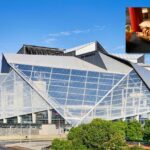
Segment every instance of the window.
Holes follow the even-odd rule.
[[[72,75],[75,75],[86,76],[86,71],[76,70],[72,70]]]

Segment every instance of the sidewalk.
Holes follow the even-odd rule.
[[[29,142],[21,143],[9,144],[5,146],[8,148],[10,149],[8,150],[41,150],[43,148],[47,147],[51,145],[51,142],[49,141],[45,141],[47,142]]]

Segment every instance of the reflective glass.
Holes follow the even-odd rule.
[[[138,98],[133,104],[133,98],[137,93],[142,92],[143,94],[142,98],[147,102],[140,102],[141,106],[144,107],[150,104],[148,100],[150,97],[149,91],[147,89],[140,79],[136,73],[132,71],[129,75],[130,76],[123,79],[125,80],[120,81],[125,75],[123,74],[119,74],[103,72],[96,72],[80,70],[74,70],[62,68],[50,68],[38,67],[32,66],[31,74],[26,70],[19,70],[22,71],[27,71],[26,75],[32,80],[34,85],[38,85],[36,88],[43,89],[45,83],[46,90],[43,90],[44,94],[48,96],[48,101],[53,107],[54,105],[56,110],[64,117],[68,118],[68,117],[73,119],[68,119],[68,121],[71,121],[71,124],[77,123],[77,120],[79,120],[89,111],[93,108],[95,104],[98,104],[94,111],[90,115],[86,120],[90,121],[90,118],[95,116],[101,118],[111,119],[115,119],[120,116],[126,114],[130,114],[134,112],[127,108],[122,111],[121,110],[125,105],[122,99],[126,99],[126,106],[131,107],[137,107],[138,103]],[[140,112],[141,111],[146,109],[140,108]],[[38,82],[42,82],[39,84]],[[121,82],[118,84],[119,81]]]

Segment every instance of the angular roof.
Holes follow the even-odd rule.
[[[144,63],[144,55],[142,54],[111,54],[118,57],[119,57],[123,59],[125,59],[132,62],[137,63]]]
[[[93,42],[92,42],[85,44],[75,47],[71,48],[65,50],[64,53],[75,52],[75,54],[76,56],[91,52],[99,50],[97,51],[101,51],[107,53],[103,47],[101,46],[99,42],[95,41]]]
[[[104,53],[99,52],[99,54],[101,58],[107,69],[108,70],[114,72],[121,72],[126,74],[130,72],[129,71],[133,70],[131,69],[133,68],[117,60],[112,58],[112,57],[109,56],[104,54]]]
[[[135,70],[143,80],[150,90],[150,71],[136,64],[132,63],[131,63],[133,67]]]
[[[54,56],[45,55],[47,56],[39,55],[34,55],[16,54],[4,54],[4,56],[7,62],[10,64],[10,63],[15,64],[22,64],[38,66],[52,67],[59,68],[74,69],[85,70],[102,72],[106,72],[108,71],[104,69],[96,66],[96,65],[91,64],[83,60],[73,56],[58,56],[52,55]]]
[[[64,53],[63,54],[64,49],[54,48],[45,47],[41,46],[30,45],[26,45],[24,44],[22,48],[16,53],[20,54],[24,54],[37,55],[63,55]]]
[[[143,81],[150,91],[150,77],[149,79],[150,75],[150,71],[142,67],[135,63],[133,63],[125,59],[122,59],[122,58],[106,53],[108,54],[104,54],[110,57],[115,60],[120,62],[127,66],[131,67],[136,71],[139,76]]]

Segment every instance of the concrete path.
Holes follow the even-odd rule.
[[[10,144],[4,145],[8,148],[10,148],[10,150],[41,150],[43,148],[47,147],[51,145],[51,142],[50,141],[47,141],[43,142],[32,142],[18,143]],[[19,148],[21,149],[18,149]]]

